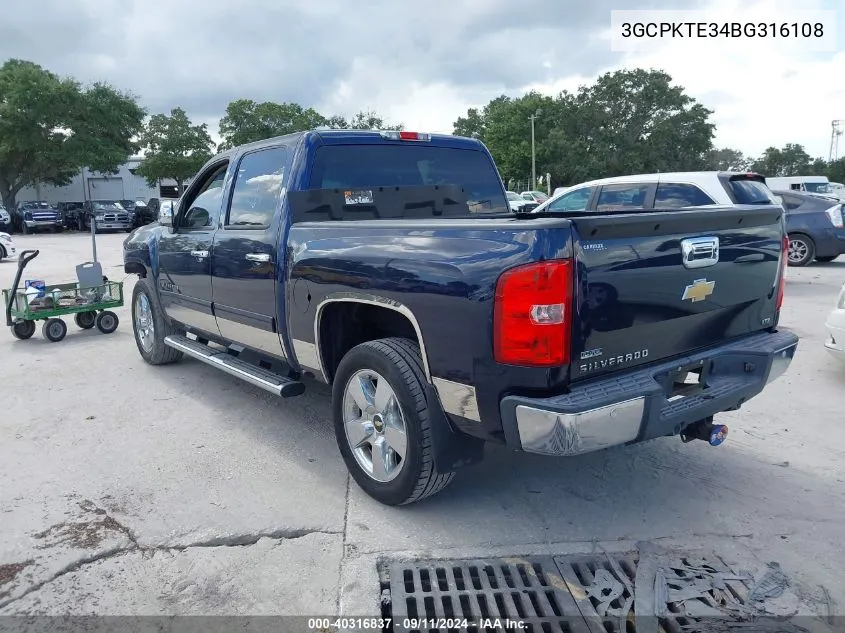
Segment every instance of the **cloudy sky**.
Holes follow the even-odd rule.
[[[552,94],[592,81],[601,72],[626,67],[662,67],[693,96],[715,111],[718,146],[732,146],[754,156],[770,145],[802,142],[811,154],[828,157],[831,119],[845,119],[845,3],[840,0],[516,0],[159,0],[4,0],[0,27],[0,59],[14,57],[32,60],[59,74],[73,76],[82,81],[105,80],[140,97],[141,103],[154,113],[182,105],[193,119],[207,122],[213,133],[228,101],[238,98],[298,102],[328,113],[352,114],[359,109],[371,109],[412,129],[451,132],[452,122],[471,106],[481,106],[499,94],[519,95],[529,88]],[[786,45],[781,41],[753,39],[654,44],[640,51],[618,51],[611,43],[611,10],[618,9],[694,9],[708,21],[792,21],[819,9],[837,9],[836,32],[829,51],[808,50],[811,44]],[[845,154],[845,138],[840,140],[840,155]]]

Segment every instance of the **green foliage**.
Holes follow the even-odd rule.
[[[248,99],[239,99],[228,104],[224,117],[220,121],[219,131],[222,138],[221,150],[269,138],[313,129],[324,126],[336,129],[402,129],[402,125],[391,125],[373,111],[360,111],[349,120],[337,114],[327,118],[312,108],[305,108],[295,103],[279,103],[269,102],[257,103]]]
[[[720,171],[746,171],[750,169],[754,159],[746,157],[741,151],[730,148],[721,148],[708,151],[706,169]]]
[[[212,155],[214,150],[214,144],[210,137],[206,124],[193,125],[184,110],[180,108],[173,108],[170,115],[158,114],[151,117],[140,139],[141,146],[145,148],[145,158],[136,172],[147,180],[149,186],[155,186],[160,179],[172,178],[176,181],[180,191],[185,180],[193,176]]]
[[[10,59],[0,67],[0,195],[8,209],[14,206],[17,194],[22,188],[42,182],[64,186],[85,166],[104,173],[113,172],[138,148],[133,140],[142,129],[145,113],[132,95],[124,94],[102,82],[85,89],[75,80],[60,77],[29,61]]]
[[[228,104],[225,114],[220,122],[219,131],[222,138],[221,149],[226,149],[248,143],[310,129],[326,124],[326,119],[312,108],[304,108],[298,104],[266,102],[260,103],[247,99],[239,99]]]
[[[481,110],[471,109],[454,123],[454,133],[480,139],[489,147],[505,179],[523,177],[531,172],[531,115],[537,113],[535,124],[537,173],[551,173],[553,186],[571,184],[595,178],[634,173],[704,169],[707,165],[715,127],[709,120],[712,112],[687,95],[681,87],[672,85],[670,76],[662,71],[635,69],[603,74],[593,85],[580,87],[574,94],[565,91],[553,98],[533,92],[518,98],[499,96]]]
[[[327,120],[327,125],[335,129],[381,130],[387,129],[394,130],[403,130],[403,124],[392,124],[387,122],[374,111],[360,111],[347,121],[344,117],[336,115]]]
[[[836,182],[845,184],[845,157],[833,161],[827,164],[827,170],[826,174],[831,182]]]
[[[800,144],[789,143],[782,148],[769,147],[763,153],[752,165],[752,169],[757,172],[769,177],[774,177],[808,175],[817,175],[814,170],[819,169],[826,170],[826,162],[820,159],[821,164],[813,159]]]

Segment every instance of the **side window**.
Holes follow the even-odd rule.
[[[202,185],[195,197],[191,201],[187,201],[187,211],[181,215],[177,225],[181,228],[192,229],[206,229],[216,226],[219,219],[222,200],[223,186],[228,164],[224,164],[214,169]]]
[[[802,184],[800,183],[794,183],[790,185],[790,189],[794,191],[801,191],[804,189]]]
[[[550,211],[581,211],[586,209],[595,188],[593,187],[584,187],[565,194],[551,203],[546,209]]]
[[[278,207],[281,191],[284,184],[285,147],[274,147],[243,155],[236,174],[226,226],[251,227],[264,227],[269,226]]]
[[[533,201],[533,197],[528,193],[527,193],[520,194],[524,200]]]
[[[691,184],[671,183],[662,183],[657,186],[654,208],[676,208],[691,207],[715,204],[715,202],[697,186]]]
[[[622,184],[604,185],[599,195],[596,207],[596,211],[614,211],[630,209],[642,209],[649,189],[653,183],[633,183],[631,184]]]

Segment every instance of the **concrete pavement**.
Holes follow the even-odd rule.
[[[499,555],[581,551],[596,546],[621,549],[640,539],[715,550],[758,568],[769,560],[780,561],[806,611],[843,613],[845,552],[840,545],[845,515],[845,429],[841,423],[845,371],[823,350],[823,322],[845,277],[844,260],[789,271],[783,324],[802,336],[797,358],[786,375],[738,412],[722,415],[732,432],[720,448],[670,438],[564,461],[516,454],[492,446],[484,463],[465,471],[439,496],[411,507],[388,508],[375,503],[350,482],[333,439],[328,388],[311,382],[304,397],[283,401],[192,360],[159,369],[144,365],[134,345],[129,307],[119,310],[120,328],[109,336],[70,327],[67,339],[53,345],[37,334],[30,341],[16,341],[5,327],[0,334],[0,386],[5,410],[0,416],[0,614],[338,614],[377,614],[379,597],[378,558]],[[90,258],[90,238],[83,234],[16,236],[17,247],[42,249],[26,276],[51,281],[73,280],[75,264]],[[98,255],[110,280],[122,279],[120,248],[124,235],[98,236]],[[11,284],[15,264],[1,262],[0,287]],[[127,304],[134,278],[126,279]]]

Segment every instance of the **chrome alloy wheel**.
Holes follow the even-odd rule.
[[[375,371],[363,369],[354,373],[345,386],[343,398],[343,420],[346,438],[353,455],[363,471],[375,480],[382,483],[391,481],[399,475],[403,467],[408,445],[406,424],[397,396],[387,380]]]
[[[789,242],[788,255],[789,262],[798,263],[807,258],[808,254],[808,245],[802,240],[791,239]]]
[[[137,295],[134,308],[135,320],[135,328],[139,342],[145,352],[149,352],[153,349],[155,332],[153,315],[149,299],[145,293],[141,292]]]

